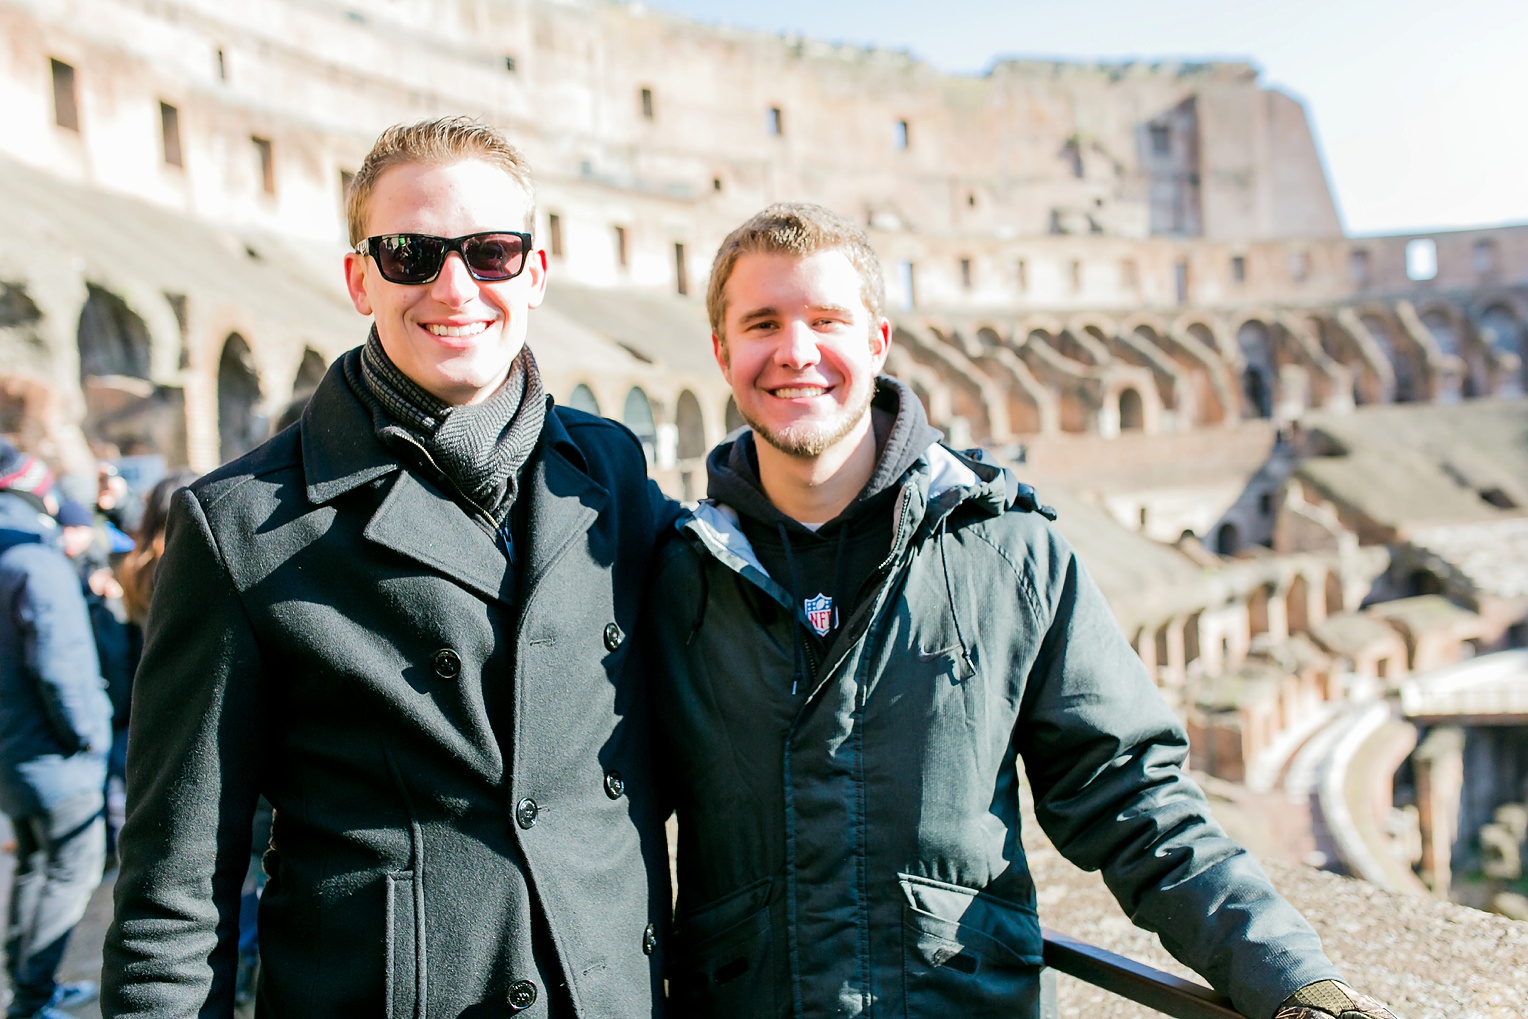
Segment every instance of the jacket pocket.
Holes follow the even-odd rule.
[[[1039,978],[1042,956],[1041,934],[1036,914],[1029,908],[960,886],[909,875],[899,876],[904,895],[903,956],[905,1006],[908,1018],[955,1014],[974,1019],[1009,1019],[1016,1015],[1037,1014]]]
[[[704,1017],[780,1016],[783,980],[774,973],[774,934],[771,912],[773,880],[766,878],[697,911],[677,929],[669,975],[669,999],[677,1015]]]
[[[388,1019],[413,1019],[422,1013],[419,1007],[422,997],[419,986],[422,971],[419,965],[418,951],[422,942],[418,932],[414,870],[386,874],[386,926],[385,993]]]

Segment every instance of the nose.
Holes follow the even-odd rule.
[[[431,285],[431,294],[434,299],[449,306],[459,306],[467,302],[476,293],[477,281],[472,278],[460,253],[452,251],[447,254],[439,273]]]
[[[808,367],[817,363],[820,359],[820,352],[816,334],[807,323],[800,321],[791,321],[784,327],[776,352],[776,360],[783,366],[795,369]]]

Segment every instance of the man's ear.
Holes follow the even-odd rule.
[[[352,251],[345,255],[344,264],[347,288],[355,308],[361,315],[372,315],[372,308],[366,290],[366,256]]]
[[[538,248],[528,254],[523,274],[528,277],[528,287],[527,306],[532,309],[537,307],[544,301],[547,279],[547,255],[544,249]]]
[[[882,317],[872,330],[870,342],[872,359],[877,373],[881,371],[888,355],[892,337],[891,325],[888,319]]]
[[[717,364],[727,382],[731,384],[730,369],[730,362],[725,341],[719,334],[712,332],[713,354]]]

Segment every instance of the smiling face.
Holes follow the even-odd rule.
[[[362,315],[373,315],[383,349],[398,368],[427,391],[453,406],[480,402],[499,388],[524,344],[529,310],[540,305],[545,292],[546,260],[543,249],[530,252],[523,272],[506,282],[485,282],[472,279],[459,253],[449,253],[436,280],[424,285],[395,284],[382,278],[371,256],[352,253],[346,256],[347,285],[355,307]],[[446,163],[402,163],[383,172],[376,182],[366,208],[365,236],[399,233],[422,233],[451,238],[484,231],[525,229],[530,202],[523,190],[501,169],[478,159]]]
[[[843,252],[828,248],[806,256],[755,252],[739,256],[723,288],[726,298],[723,334],[713,334],[714,354],[733,391],[738,410],[759,437],[786,455],[808,461],[856,447],[870,428],[869,408],[876,376],[885,362],[891,330],[886,318],[874,318],[864,302],[861,275]]]

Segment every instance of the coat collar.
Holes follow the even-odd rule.
[[[320,506],[391,472],[402,472],[364,529],[366,538],[446,575],[486,598],[515,602],[518,571],[509,563],[491,530],[473,519],[449,495],[414,471],[403,470],[398,456],[376,437],[371,416],[345,380],[343,360],[360,355],[353,349],[336,362],[319,385],[303,415],[301,435],[305,482],[309,501]],[[526,499],[525,558],[515,565],[524,569],[527,593],[608,504],[608,492],[588,475],[587,461],[556,413],[548,413],[528,466],[522,498]]]
[[[314,392],[301,417],[302,458],[308,500],[315,505],[322,505],[369,482],[401,468],[400,460],[376,436],[371,416],[346,381],[345,362],[360,357],[360,348],[355,348],[336,359]]]
[[[894,547],[899,553],[920,531],[931,532],[956,506],[965,504],[993,517],[1003,511],[1010,503],[1011,477],[1008,471],[952,451],[939,442],[932,442],[904,476],[892,512],[895,520]],[[789,594],[769,576],[743,532],[736,511],[723,503],[707,499],[679,518],[676,527],[693,535],[710,554],[775,597],[782,605],[791,605]]]

